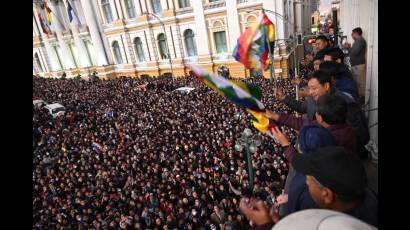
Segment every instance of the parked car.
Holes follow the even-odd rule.
[[[38,99],[34,100],[33,101],[33,106],[37,108],[41,108],[47,105],[48,105],[48,103],[42,100]]]
[[[54,104],[50,104],[43,107],[48,110],[51,115],[52,115],[54,119],[55,118],[60,115],[64,115],[66,110],[64,106],[58,103],[52,103]]]

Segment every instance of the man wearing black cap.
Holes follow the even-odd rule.
[[[349,152],[346,148],[333,146],[320,148],[315,154],[298,154],[294,156],[292,164],[296,171],[306,175],[306,182],[309,188],[309,192],[318,207],[343,212],[349,214],[367,223],[377,227],[378,223],[378,199],[370,191],[366,189],[367,183],[366,175],[364,167],[360,159],[355,155]]]
[[[327,146],[319,149],[312,154],[297,154],[293,159],[292,164],[295,170],[300,173],[306,175],[306,184],[308,185],[310,194],[315,203],[319,208],[332,210],[346,213],[374,226],[378,227],[378,199],[371,191],[366,188],[367,182],[365,170],[362,163],[359,158],[343,147]],[[243,197],[240,202],[240,209],[248,218],[258,226],[256,229],[270,229],[274,223],[279,221],[278,215],[275,211],[271,210],[269,215],[269,209],[261,201],[251,200],[250,202]]]

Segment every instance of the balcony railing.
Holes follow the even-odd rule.
[[[237,4],[249,2],[253,2],[262,1],[260,0],[237,0]]]
[[[193,8],[191,7],[186,7],[184,8],[183,8],[176,10],[176,15],[179,15],[191,13],[193,12]]]
[[[223,7],[227,6],[226,5],[225,1],[219,1],[215,2],[211,2],[205,5],[204,6],[204,10],[216,8]]]

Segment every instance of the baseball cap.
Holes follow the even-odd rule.
[[[326,230],[330,229],[345,230],[373,230],[377,229],[377,228],[362,221],[352,216],[348,215],[344,213],[331,210],[319,209],[309,209],[293,213],[287,216],[278,222],[271,230],[301,230],[299,229],[308,230]]]
[[[295,170],[305,175],[309,175],[314,177],[324,186],[328,188],[337,194],[352,197],[359,198],[364,195],[367,182],[367,178],[363,164],[357,156],[345,148],[338,146],[327,146],[319,149],[310,154],[295,154],[292,163]]]

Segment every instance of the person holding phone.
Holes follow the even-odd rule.
[[[351,35],[354,41],[353,46],[349,43],[344,43],[342,48],[348,49],[349,53],[351,67],[352,73],[354,79],[357,83],[359,88],[359,95],[362,99],[360,101],[364,103],[365,90],[366,84],[366,72],[365,74],[366,69],[365,65],[366,61],[365,58],[367,46],[366,40],[362,37],[363,32],[361,28],[357,27],[358,28],[353,29]]]

